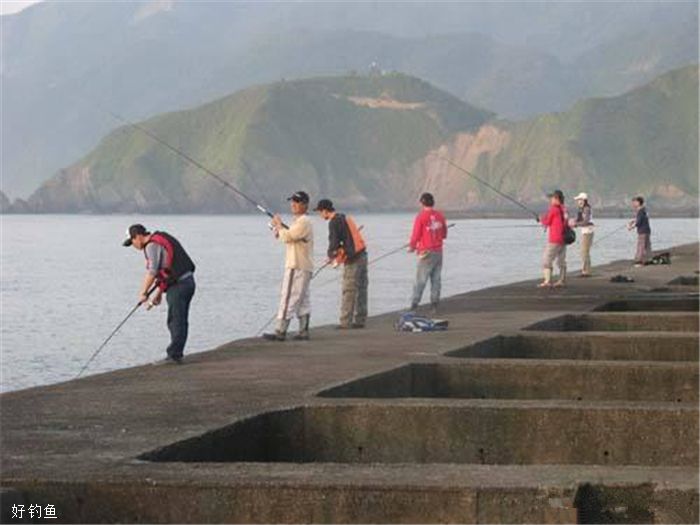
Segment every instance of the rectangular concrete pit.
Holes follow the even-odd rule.
[[[641,311],[658,312],[667,311],[694,312],[699,312],[700,303],[697,296],[691,296],[678,299],[658,298],[639,298],[612,301],[594,309],[594,311],[605,312],[620,312],[629,311],[636,312]]]
[[[321,392],[319,396],[333,398],[455,398],[488,399],[561,399],[583,401],[600,400],[661,401],[691,403],[698,402],[698,367],[696,363],[617,363],[557,361],[551,362],[535,361],[527,362],[515,361],[499,362],[478,360],[470,363],[446,364],[412,364],[344,384]]]
[[[698,362],[699,352],[698,348],[699,342],[698,334],[682,333],[649,333],[636,335],[621,333],[588,333],[580,335],[552,332],[531,332],[514,335],[503,335],[494,337],[445,354],[452,357],[469,358],[551,359],[598,360],[677,361]]]
[[[536,323],[526,328],[526,330],[535,330],[577,332],[602,331],[668,331],[697,332],[700,328],[698,313],[686,313],[670,312],[658,313],[654,312],[636,313],[615,313],[594,313],[575,315],[566,315]]]
[[[692,286],[698,286],[700,280],[698,275],[694,275],[692,276],[680,276],[674,279],[667,284],[671,285]]]
[[[601,406],[572,403],[518,402],[434,402],[430,404],[403,403],[385,404],[348,404],[312,406],[267,413],[235,423],[227,427],[144,454],[140,459],[153,461],[200,462],[460,463],[479,464],[577,464],[698,466],[698,412],[696,407],[666,404],[645,408],[633,407],[623,404]]]

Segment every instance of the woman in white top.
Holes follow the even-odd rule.
[[[592,219],[592,209],[588,201],[588,195],[583,192],[574,197],[578,207],[575,226],[580,228],[581,236],[581,254],[582,264],[581,277],[589,277],[591,269],[591,261],[590,252],[593,241],[594,233],[594,225]]]

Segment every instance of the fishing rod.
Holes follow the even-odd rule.
[[[225,187],[232,191],[239,196],[252,205],[259,211],[271,218],[274,218],[274,214],[259,202],[255,200],[219,175],[205,166],[200,162],[181,150],[173,146],[146,128],[110,110],[100,106],[100,108],[116,120],[131,127],[143,133],[158,143],[215,179]],[[288,229],[287,224],[283,223],[281,225],[284,229]]]
[[[627,227],[627,223],[625,223],[603,236],[598,239],[595,239],[593,243],[591,244],[591,248],[598,245],[603,241],[611,237],[615,234],[619,232],[624,228]],[[576,260],[578,257],[580,260],[581,254],[577,250],[573,255],[573,259]]]
[[[79,378],[91,363],[108,343],[131,317],[148,299],[158,286],[155,282],[152,287],[146,292],[146,299],[139,301],[131,310],[128,314],[117,326],[112,332],[97,349],[83,366],[75,378],[75,379]]]
[[[408,248],[411,243],[406,243],[398,247],[387,252],[368,262],[368,266],[375,264],[383,259]],[[278,314],[274,314],[256,333],[256,336],[259,336],[261,332],[265,330],[274,320]],[[333,278],[318,285],[317,288],[336,282],[337,278]],[[312,279],[318,275],[322,269],[328,266],[331,262],[327,262],[323,266],[312,275]],[[454,227],[456,223],[451,223],[447,225],[447,229]]]
[[[373,259],[368,262],[368,266],[375,264],[387,257],[388,257],[408,248],[410,245],[410,243],[404,243],[404,244],[381,255]],[[327,285],[336,281],[338,277],[325,281],[316,287],[321,287]],[[447,225],[447,229],[454,227],[456,223],[451,223]]]
[[[330,259],[328,259],[323,265],[314,272],[311,278],[312,280],[326,268],[329,266],[333,265],[334,261]],[[361,225],[357,230],[361,232],[364,228],[364,225]]]
[[[591,246],[597,245],[599,243],[617,233],[624,228],[627,227],[627,222],[619,227],[605,235],[594,241]]]
[[[324,269],[333,264],[331,260],[327,260],[323,265],[314,272],[311,278],[311,280],[312,280],[320,274]]]
[[[315,279],[324,269],[332,265],[334,261],[328,260],[311,275],[311,280]],[[256,336],[259,336],[274,320],[277,316],[276,312],[256,333]]]
[[[471,177],[482,184],[495,192],[502,197],[515,204],[535,217],[535,221],[539,222],[539,214],[535,211],[526,206],[511,196],[501,191],[486,181],[457,164],[448,158],[437,153],[434,153],[435,156],[451,165],[460,171]]]
[[[538,224],[516,224],[514,225],[491,225],[483,226],[482,229],[497,229],[526,228],[538,228],[542,227]]]

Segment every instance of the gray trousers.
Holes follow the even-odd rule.
[[[649,261],[651,257],[652,251],[650,238],[650,234],[638,234],[637,245],[635,259],[635,263],[645,263]]]
[[[591,270],[591,261],[590,252],[594,237],[594,233],[583,233],[581,236],[580,246],[581,248],[582,270],[582,274],[590,274]]]
[[[555,259],[561,272],[566,272],[566,244],[557,244],[548,242],[544,250],[542,262],[544,269],[552,270]]]
[[[417,307],[420,303],[423,293],[429,279],[431,283],[431,303],[435,305],[439,303],[441,290],[441,275],[443,256],[441,252],[427,252],[420,256],[417,267],[416,280],[413,291],[411,303],[412,308]]]
[[[341,313],[340,311],[340,324],[344,326],[349,326],[354,323],[361,325],[365,324],[368,313],[368,257],[366,251],[351,261],[344,264],[342,284]]]

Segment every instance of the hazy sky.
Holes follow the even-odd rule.
[[[0,0],[0,15],[9,14],[17,12],[32,4],[33,4],[38,2],[42,0]]]

